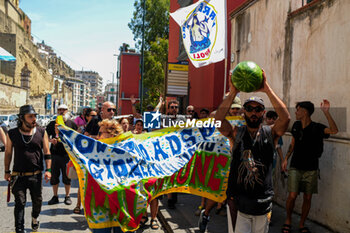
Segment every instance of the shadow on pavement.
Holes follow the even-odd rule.
[[[8,186],[8,181],[3,180],[1,181],[0,182],[0,186]]]
[[[86,221],[84,216],[79,217],[75,216],[73,217],[71,217],[77,221],[75,222],[47,222],[40,224],[40,228],[47,229],[53,229],[56,231],[60,231],[58,230],[65,231],[69,231],[73,232],[79,230],[79,231],[88,229],[88,225]]]
[[[71,207],[63,208],[54,208],[50,209],[42,210],[40,214],[43,215],[51,216],[64,215],[71,215],[75,214],[73,212],[74,205],[73,207],[69,208]],[[77,216],[79,216],[78,214]]]
[[[199,217],[194,214],[199,205],[201,201],[201,197],[193,195],[180,193],[178,195],[178,200],[175,209],[167,209],[167,198],[161,199],[162,205],[159,210],[162,212],[165,219],[173,231],[174,232],[184,232],[199,233],[198,223]],[[211,213],[211,218],[208,224],[206,232],[211,233],[220,233],[227,232],[227,217],[215,214],[215,206]]]

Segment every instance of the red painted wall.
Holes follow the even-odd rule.
[[[189,80],[190,84],[189,99],[189,104],[194,106],[196,111],[199,112],[201,108],[208,108],[209,110],[213,110],[217,108],[221,102],[224,94],[225,61],[223,61],[196,69],[189,61]],[[227,55],[226,90],[225,92],[229,90],[229,77],[231,46],[231,32],[230,13],[249,0],[227,0]],[[170,16],[169,29],[169,47],[168,62],[178,62],[177,59],[179,52],[179,34],[180,28],[174,20]],[[170,12],[174,12],[180,7],[176,0],[170,0]],[[193,1],[197,3],[197,0]]]
[[[132,113],[132,108],[130,100],[123,100],[123,98],[130,98],[131,95],[134,95],[136,99],[139,97],[139,93],[140,69],[140,54],[132,53],[122,53],[120,57],[120,84],[119,103],[119,107],[121,107],[121,115],[130,114]]]
[[[172,17],[168,17],[170,18],[169,23],[169,41],[168,58],[168,62],[170,63],[174,63],[178,62],[177,58],[179,54],[179,50],[180,28],[177,23],[176,23]],[[170,0],[170,12],[175,12],[178,8],[179,10],[180,6],[177,2],[177,0]]]

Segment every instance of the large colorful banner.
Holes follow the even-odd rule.
[[[220,202],[226,199],[225,191],[227,187],[227,183],[230,161],[230,148],[229,141],[216,130],[214,126],[208,125],[200,128],[196,127],[190,128],[167,128],[143,134],[134,135],[129,132],[118,137],[98,141],[78,133],[62,124],[59,127],[59,136],[76,168],[78,176],[86,218],[90,228],[103,228],[117,226],[121,226],[123,231],[132,231],[137,229],[141,219],[151,200],[163,194],[174,192],[181,192],[194,194]],[[232,125],[240,125],[244,123],[241,117],[233,117],[229,119]]]
[[[226,1],[222,0],[202,0],[187,7],[181,8],[170,14],[175,21],[180,26],[181,30],[184,47],[191,62],[196,68],[208,65],[212,63],[218,62],[226,58],[227,49],[226,34],[226,23],[227,19],[226,6]]]

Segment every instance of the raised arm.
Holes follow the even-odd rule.
[[[325,115],[327,119],[329,126],[329,128],[325,128],[324,133],[327,134],[334,134],[338,133],[338,129],[337,126],[330,113],[329,114],[330,102],[327,100],[325,98],[321,104],[321,109]]]
[[[220,120],[221,122],[221,127],[217,129],[221,132],[220,133],[227,137],[232,141],[234,141],[234,128],[225,118],[228,112],[235,97],[239,91],[236,88],[230,81],[230,91],[229,93],[224,99],[217,110],[214,116],[215,120]]]
[[[159,99],[159,101],[157,105],[154,110],[155,111],[159,111],[162,107],[164,105],[164,101],[162,96],[160,96]]]
[[[275,93],[272,89],[267,82],[266,75],[264,71],[263,72],[263,84],[262,88],[257,91],[265,92],[279,117],[278,118],[272,128],[272,132],[274,136],[274,138],[279,137],[283,135],[287,129],[290,121],[290,115],[286,106],[283,102]]]
[[[136,109],[136,104],[135,106],[136,102],[136,97],[135,99],[134,95],[131,95],[130,99],[132,106],[132,114],[133,114],[135,118],[141,118],[143,117],[139,114],[141,113],[138,113]]]

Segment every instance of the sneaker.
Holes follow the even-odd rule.
[[[199,206],[197,210],[195,212],[195,216],[199,216],[201,212],[204,207],[203,206]]]
[[[64,202],[66,205],[71,205],[72,203],[70,196],[66,196]]]
[[[208,223],[210,219],[210,216],[206,216],[205,213],[204,215],[205,209],[203,209],[200,214],[200,215],[198,223],[199,231],[202,233],[204,233],[206,229]]]
[[[40,223],[36,218],[32,218],[32,223],[31,224],[33,233],[34,232],[36,232],[37,231],[39,227],[39,223]]]
[[[59,202],[58,196],[53,196],[51,200],[49,202],[48,200],[48,205],[52,205],[60,203]]]

